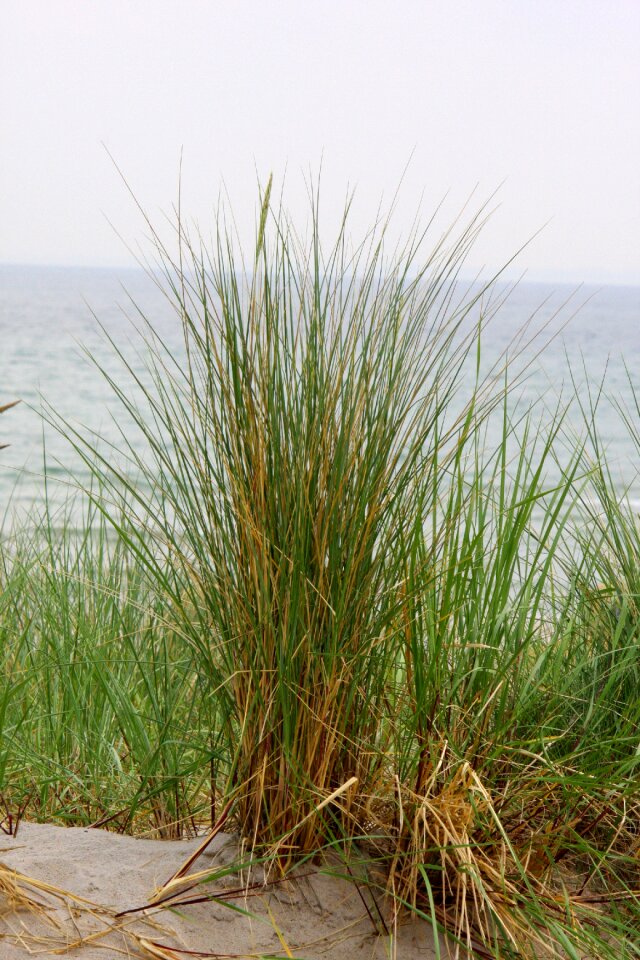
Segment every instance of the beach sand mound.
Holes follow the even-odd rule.
[[[372,918],[377,912],[370,894],[362,887],[315,867],[304,867],[299,878],[268,886],[248,878],[227,872],[239,854],[236,840],[220,833],[192,866],[191,871],[210,870],[221,875],[212,883],[189,890],[179,887],[181,900],[213,893],[216,899],[177,908],[119,914],[146,905],[195,850],[202,840],[169,841],[138,839],[89,828],[66,828],[44,824],[22,823],[16,837],[0,837],[0,863],[37,883],[27,890],[32,900],[47,907],[43,913],[15,902],[5,893],[0,900],[0,960],[23,960],[28,951],[46,957],[60,954],[79,960],[119,960],[123,957],[189,958],[205,954],[228,957],[293,957],[311,960],[330,957],[334,960],[376,960],[395,955],[403,960],[429,960],[436,956],[430,924],[414,921],[398,927],[393,951],[389,938],[376,932]]]

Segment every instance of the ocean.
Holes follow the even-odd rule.
[[[114,379],[126,386],[119,361],[105,339],[108,334],[143,375],[145,365],[133,324],[147,317],[178,357],[181,353],[180,320],[167,300],[141,269],[121,270],[0,265],[0,405],[19,399],[21,403],[0,417],[0,442],[10,445],[0,452],[0,513],[28,511],[43,502],[45,463],[50,495],[62,500],[71,486],[89,483],[89,474],[67,440],[48,424],[41,414],[49,408],[82,431],[96,431],[107,443],[118,442],[119,430],[128,431],[112,389],[86,354],[91,354]],[[606,444],[607,460],[622,490],[629,485],[631,501],[640,505],[639,454],[613,405],[617,402],[627,408],[640,433],[640,416],[634,409],[633,385],[640,401],[640,287],[607,286],[578,288],[521,281],[508,297],[484,334],[483,363],[490,365],[531,317],[531,329],[546,328],[536,342],[527,347],[517,363],[527,376],[519,390],[520,404],[534,403],[550,409],[572,393],[572,377],[586,400],[585,380],[605,387],[598,418]],[[547,349],[538,355],[544,341]]]

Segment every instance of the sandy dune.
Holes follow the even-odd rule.
[[[261,885],[248,896],[236,894],[229,902],[251,917],[218,901],[182,906],[179,913],[167,909],[115,919],[117,913],[147,904],[156,888],[167,881],[197,846],[198,840],[166,841],[136,839],[99,830],[21,823],[17,837],[0,837],[0,862],[9,868],[93,902],[100,910],[59,899],[50,915],[60,926],[56,927],[24,910],[12,910],[0,902],[0,960],[17,960],[26,956],[25,948],[49,958],[56,949],[77,960],[119,960],[123,957],[193,957],[180,949],[231,957],[293,957],[311,960],[330,957],[334,960],[374,960],[393,956],[401,960],[429,960],[436,956],[430,926],[415,922],[398,928],[395,944],[387,937],[375,933],[371,920],[354,884],[314,870],[310,876],[266,889]],[[235,839],[220,833],[191,869],[219,871],[238,856]],[[222,898],[243,885],[242,877],[227,874],[205,888]],[[177,953],[146,952],[139,938],[171,948]],[[32,896],[41,903],[52,903],[52,895],[36,889]],[[97,939],[68,950],[70,944],[94,934]],[[203,887],[181,897],[202,894]]]

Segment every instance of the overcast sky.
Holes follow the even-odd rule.
[[[323,195],[329,214],[340,207],[349,186],[356,188],[355,231],[371,221],[381,197],[390,200],[411,155],[398,210],[399,226],[408,226],[420,197],[425,216],[448,190],[445,213],[453,216],[477,184],[477,204],[502,183],[499,207],[469,266],[497,266],[547,221],[551,221],[519,259],[532,279],[640,282],[640,0],[187,0],[5,0],[0,36],[0,261],[122,266],[132,262],[106,218],[132,243],[144,236],[144,228],[102,144],[106,144],[140,200],[155,218],[176,200],[180,152],[183,148],[183,206],[205,229],[224,182],[241,225],[253,217],[256,175],[286,177],[286,193],[293,216],[304,218],[304,175],[322,166]]]

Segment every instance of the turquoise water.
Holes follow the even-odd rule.
[[[9,505],[21,511],[42,500],[45,456],[51,485],[62,497],[71,473],[82,482],[88,482],[88,473],[67,442],[43,421],[39,411],[44,401],[78,428],[97,431],[108,442],[118,442],[119,430],[130,431],[107,383],[83,353],[83,348],[91,352],[116,380],[128,383],[112,351],[105,343],[101,323],[144,376],[144,357],[136,355],[136,336],[130,323],[140,321],[139,308],[178,355],[182,352],[179,320],[169,303],[142,271],[0,266],[0,404],[19,398],[23,402],[0,418],[0,442],[11,446],[0,452],[0,512]],[[491,365],[530,316],[534,330],[550,322],[540,340],[527,348],[518,362],[528,375],[520,391],[523,403],[537,402],[552,408],[561,394],[569,395],[571,365],[580,384],[586,374],[596,384],[606,373],[605,390],[613,397],[629,406],[632,398],[626,371],[640,393],[640,288],[620,287],[582,288],[571,297],[572,288],[521,282],[501,308],[485,335],[483,364]],[[633,482],[640,464],[621,422],[605,402],[599,416],[607,443],[607,458],[624,483],[632,483],[632,496],[640,501],[640,484]],[[556,334],[541,357],[536,356],[543,341]]]

